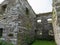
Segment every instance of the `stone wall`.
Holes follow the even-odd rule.
[[[52,4],[53,8],[53,16],[52,14],[53,24],[54,33],[55,37],[54,35],[56,43],[58,45],[60,45],[60,0],[53,0],[53,6]]]
[[[52,12],[48,12],[50,13],[46,13],[35,15],[37,16],[36,20],[37,18],[37,36],[36,34],[37,39],[45,39],[50,40],[54,39],[54,35],[53,31],[52,20],[50,21],[48,21],[48,19],[52,19]],[[41,20],[41,22],[38,22],[38,20]]]
[[[2,5],[2,8],[4,8],[3,12],[4,11],[3,15],[3,19],[1,20],[1,24],[2,23],[4,27],[3,34],[2,38],[6,41],[9,42],[11,42],[15,45],[28,45],[33,42],[35,35],[35,31],[36,27],[35,26],[35,22],[34,24],[35,20],[34,19],[36,18],[35,14],[32,9],[30,5],[28,4],[27,0],[10,0],[12,1],[8,0],[6,0],[2,3],[1,7]],[[7,3],[6,4],[6,2],[7,2]]]

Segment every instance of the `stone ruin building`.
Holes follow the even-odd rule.
[[[28,45],[32,43],[36,38],[41,39],[48,39],[48,38],[52,39],[54,36],[52,24],[52,21],[48,21],[48,19],[52,19],[52,12],[42,14],[38,14],[36,15],[33,10],[29,4],[27,0],[5,0],[1,3],[3,4],[0,4],[0,32],[3,34],[0,34],[1,37],[2,35],[1,39],[7,41],[7,42],[11,42],[15,45]],[[41,22],[36,22],[39,20],[41,20]]]
[[[1,4],[0,5],[0,10],[1,8],[0,13],[0,18],[1,16],[0,21],[0,30],[2,30],[3,34],[2,35],[2,39],[8,42],[11,42],[15,45],[28,45],[28,43],[31,43],[34,39],[35,32],[34,32],[36,28],[35,27],[35,22],[34,24],[35,20],[34,19],[36,18],[35,14],[31,7],[28,3],[27,0],[6,0]]]

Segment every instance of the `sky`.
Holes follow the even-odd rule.
[[[36,14],[42,13],[51,12],[52,10],[52,0],[28,0],[29,3]]]
[[[51,12],[52,10],[52,0],[28,0],[29,3],[36,14],[42,13]],[[0,5],[3,1],[5,0],[0,0]]]
[[[5,0],[0,0],[0,5],[3,1]]]

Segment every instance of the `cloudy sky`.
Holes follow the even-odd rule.
[[[29,3],[32,7],[35,13],[39,14],[40,13],[44,13],[53,11],[52,10],[52,0],[28,0]]]
[[[52,0],[28,0],[29,3],[33,9],[36,14],[42,13],[51,12],[52,10]],[[0,3],[4,1],[5,0],[0,0]]]
[[[5,0],[0,0],[0,5],[3,1]]]

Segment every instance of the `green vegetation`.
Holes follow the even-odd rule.
[[[0,45],[13,45],[13,44],[8,42],[2,41],[0,39]]]
[[[53,41],[50,41],[42,40],[37,40],[31,45],[55,45],[57,44]]]

